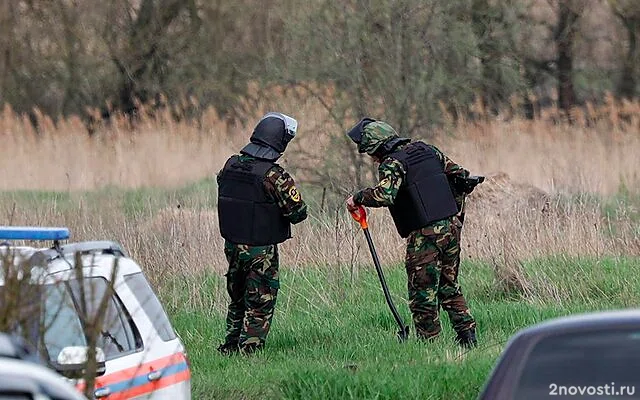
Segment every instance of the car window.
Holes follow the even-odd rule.
[[[97,346],[104,350],[106,361],[134,351],[140,348],[142,342],[139,333],[130,316],[115,293],[108,297],[101,327],[98,334]],[[107,280],[101,277],[84,278],[82,287],[76,279],[68,282],[75,299],[79,313],[89,320],[95,318],[99,311],[101,303],[109,291],[109,285]],[[86,306],[86,312],[82,306],[82,293],[83,289]]]
[[[37,349],[41,356],[46,360],[55,361],[62,348],[69,346],[86,346],[86,340],[80,319],[76,311],[75,304],[66,284],[62,282],[57,284],[37,285],[25,285],[21,287],[18,293],[11,295],[19,297],[11,300],[3,298],[0,289],[0,306],[5,309],[10,304],[14,312],[9,316],[7,331],[23,338],[30,345]]]
[[[138,301],[141,305],[146,315],[152,322],[159,335],[163,341],[168,341],[176,339],[176,335],[164,309],[152,289],[150,285],[142,273],[127,274],[124,278],[125,282]]]
[[[51,361],[56,361],[58,355],[63,348],[69,346],[86,346],[87,342],[84,332],[83,326],[76,310],[74,302],[70,292],[65,284],[50,285],[45,285],[43,300],[44,304],[43,323],[42,329],[45,347]]]
[[[45,358],[55,362],[61,350],[69,346],[86,346],[88,333],[85,322],[95,317],[101,301],[107,293],[109,288],[107,280],[101,277],[83,278],[83,286],[76,280],[62,281],[55,284],[37,285],[37,297],[33,297],[33,301],[20,301],[19,322],[14,324],[9,330],[25,339],[39,350]],[[97,346],[104,350],[106,361],[141,349],[142,341],[139,331],[117,295],[113,293],[108,300],[103,317],[103,323],[97,338]],[[84,289],[86,306],[86,318],[83,311],[81,294]]]
[[[566,334],[545,338],[538,342],[531,351],[520,377],[515,395],[516,399],[538,399],[550,396],[563,396],[581,394],[586,395],[622,395],[622,398],[640,398],[640,388],[637,372],[640,368],[640,330],[612,330],[596,332]]]

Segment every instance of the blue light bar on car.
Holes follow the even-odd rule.
[[[0,226],[0,240],[64,240],[70,237],[69,229],[62,227],[14,227]]]

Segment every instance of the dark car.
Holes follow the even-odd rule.
[[[569,398],[574,399],[640,399],[640,310],[589,313],[553,319],[519,331],[511,338],[480,393],[478,400],[528,400]]]

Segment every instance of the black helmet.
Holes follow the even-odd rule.
[[[278,159],[282,154],[290,141],[294,138],[297,131],[297,120],[281,113],[275,112],[269,112],[262,117],[254,129],[250,141],[241,151],[241,153],[247,154],[255,157],[272,161]]]
[[[372,122],[376,122],[375,119],[368,117],[363,118],[350,129],[347,133],[351,140],[357,144],[360,145],[362,139],[363,131],[366,125]]]

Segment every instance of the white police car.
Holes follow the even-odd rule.
[[[0,244],[0,255],[15,254],[14,265],[21,260],[29,263],[30,281],[35,282],[26,294],[21,294],[17,305],[23,318],[13,329],[34,345],[50,366],[60,371],[69,370],[68,365],[81,365],[87,358],[86,350],[90,332],[96,332],[97,359],[99,367],[96,379],[95,398],[112,400],[129,399],[166,399],[179,400],[191,398],[190,367],[184,346],[172,327],[162,306],[136,262],[132,260],[121,246],[112,241],[90,241],[60,245],[60,241],[69,239],[69,229],[62,228],[0,227],[0,242],[8,240],[53,241],[53,246],[49,248],[14,246],[7,242]],[[8,301],[9,279],[0,267],[0,309],[7,306],[2,301]],[[98,329],[90,330],[91,323],[97,316],[102,320]],[[73,380],[79,392],[85,388],[83,380]],[[80,256],[82,268],[76,269],[76,255]]]

